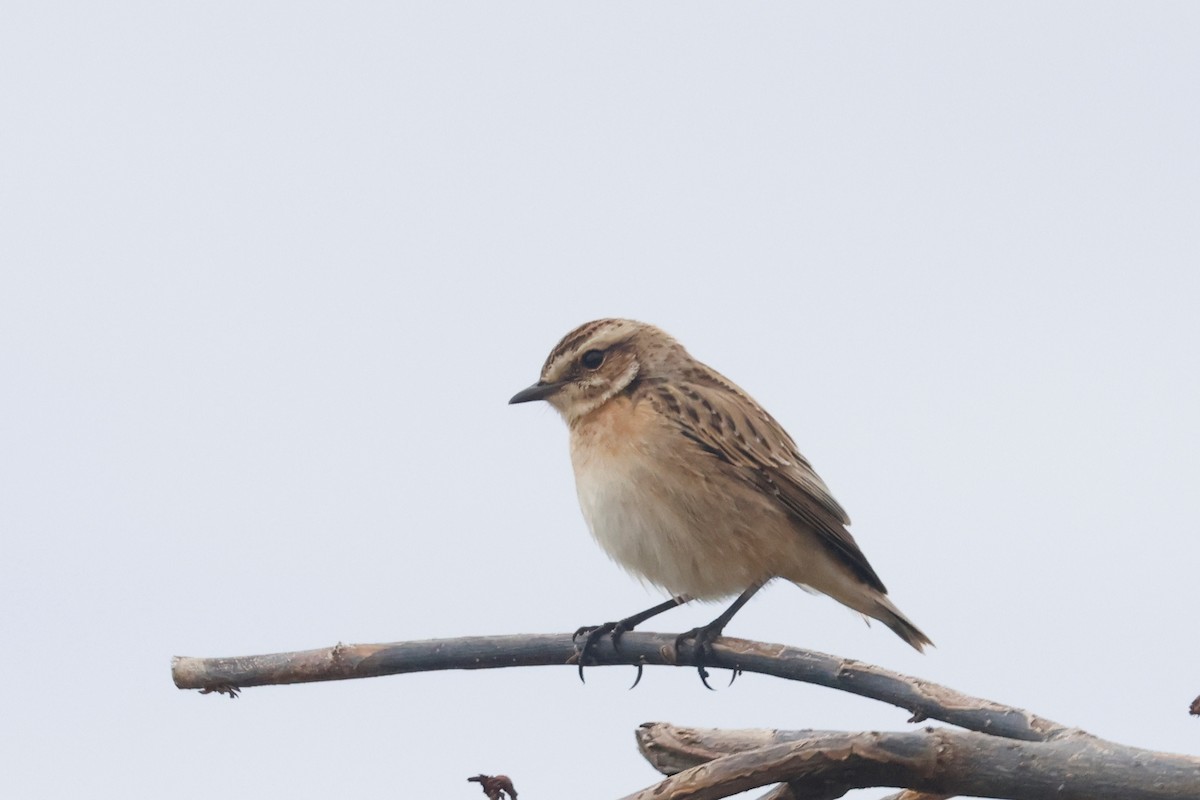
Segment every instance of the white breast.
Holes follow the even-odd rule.
[[[716,599],[742,592],[762,576],[763,567],[741,545],[745,538],[729,526],[729,509],[722,509],[705,484],[680,473],[635,447],[613,449],[573,446],[572,454],[579,500],[583,515],[595,539],[614,560],[636,576],[676,595],[685,594],[698,599]]]

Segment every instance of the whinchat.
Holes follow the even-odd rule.
[[[784,429],[742,389],[689,354],[675,339],[652,325],[624,319],[601,319],[584,324],[567,334],[551,351],[536,383],[512,397],[510,404],[544,399],[562,415],[570,429],[570,450],[579,501],[589,529],[602,548],[627,571],[671,593],[674,599],[620,621],[592,628],[580,662],[598,634],[611,633],[614,639],[654,615],[691,599],[714,600],[739,595],[731,607],[710,624],[689,633],[702,653],[747,600],[767,582],[778,577],[818,591],[867,616],[879,620],[918,651],[932,642],[887,597],[886,588],[847,529],[850,519]]]

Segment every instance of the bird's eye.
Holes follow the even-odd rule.
[[[581,359],[581,363],[585,368],[594,370],[600,367],[603,362],[606,354],[600,350],[593,349],[584,353]]]

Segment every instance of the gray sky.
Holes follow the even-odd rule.
[[[904,711],[822,689],[747,675],[730,689],[707,693],[690,670],[653,669],[631,693],[632,669],[594,669],[583,687],[569,668],[433,674],[248,691],[238,702],[175,691],[168,675],[171,655],[234,655],[458,635],[565,631],[635,612],[662,599],[613,566],[588,536],[576,504],[563,425],[548,407],[507,407],[565,331],[595,316],[624,315],[659,324],[748,390],[786,426],[855,520],[853,531],[899,605],[939,646],[924,657],[829,600],[776,584],[743,610],[730,634],[838,653],[945,683],[1142,747],[1196,753],[1200,726],[1185,710],[1200,689],[1195,499],[1200,477],[1200,102],[1200,8],[1184,3],[827,4],[107,3],[10,3],[0,15],[0,598],[2,621],[0,773],[11,797],[297,796],[481,797],[469,774],[506,772],[525,798],[620,796],[656,780],[632,745],[641,721],[732,727],[906,728]],[[678,632],[712,618],[717,606],[678,610],[648,628]]]

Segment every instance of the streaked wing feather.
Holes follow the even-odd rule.
[[[736,475],[778,501],[791,517],[814,531],[856,574],[879,591],[886,593],[885,587],[846,528],[850,519],[809,463],[798,451],[793,440],[775,420],[738,387],[710,369],[689,374],[686,381],[656,382],[644,387],[646,394],[666,416],[676,421],[681,435],[708,454],[730,465]]]

